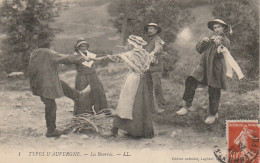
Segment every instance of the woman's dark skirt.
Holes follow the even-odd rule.
[[[77,73],[75,82],[75,86],[76,90],[80,90],[80,91],[87,87],[89,84],[91,88],[91,92],[89,96],[84,96],[74,103],[74,115],[77,115],[82,113],[91,112],[93,113],[92,106],[94,106],[95,113],[96,112],[98,112],[103,109],[107,108],[107,101],[105,93],[105,91],[101,82],[96,73],[97,72],[94,72],[86,74]]]
[[[154,136],[154,132],[152,122],[151,111],[149,102],[150,102],[147,84],[145,80],[145,78],[141,78],[140,81],[138,89],[136,94],[134,103],[133,108],[133,120],[125,119],[121,119],[121,118],[117,116],[114,118],[113,125],[115,127],[123,130],[127,132],[136,137],[151,138],[155,137]]]

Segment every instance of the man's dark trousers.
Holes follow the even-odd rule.
[[[165,105],[165,102],[162,90],[161,81],[162,76],[162,72],[155,72],[151,73],[152,77],[153,87],[154,91],[153,89],[157,102],[159,103],[157,104],[164,105]]]
[[[41,96],[41,100],[45,105],[45,116],[47,129],[48,131],[46,132],[53,132],[56,128],[56,112],[57,108],[56,104],[55,99],[51,99]],[[76,90],[72,88],[66,83],[63,81],[61,81],[61,84],[64,95],[69,98],[75,101],[79,99],[80,95],[79,91]]]
[[[195,91],[199,83],[194,77],[190,76],[186,79],[185,84],[185,89],[183,97],[183,100],[186,101],[186,106],[189,108],[192,104],[193,99],[195,94]],[[218,113],[219,101],[220,103],[221,89],[219,88],[213,88],[215,87],[208,86],[209,102],[209,114],[213,116],[217,114],[215,113]]]

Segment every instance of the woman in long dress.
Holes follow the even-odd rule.
[[[96,66],[93,59],[96,58],[97,55],[88,51],[89,45],[86,40],[82,39],[79,39],[76,44],[75,47],[75,51],[74,55],[80,55],[84,57],[84,59],[90,62],[85,62],[84,61],[85,65],[81,64],[76,64],[77,73],[76,75],[75,86],[76,90],[80,90],[80,91],[87,87],[89,85],[90,85],[91,91],[90,95],[87,97],[82,98],[75,102],[74,107],[74,115],[76,115],[87,112],[94,113],[96,113],[103,109],[107,108],[107,101],[104,89],[102,84],[98,76],[97,76],[95,68]]]
[[[117,136],[118,132],[118,129],[122,129],[132,136],[137,137],[150,138],[154,138],[154,132],[152,122],[150,104],[149,106],[149,101],[154,99],[149,99],[148,88],[145,79],[144,75],[147,70],[149,70],[149,66],[153,58],[147,51],[142,48],[143,45],[147,44],[141,37],[130,35],[128,41],[128,46],[133,50],[123,53],[114,55],[110,55],[97,59],[98,60],[104,59],[106,58],[112,61],[117,62],[123,62],[127,64],[129,68],[129,73],[128,73],[126,81],[121,90],[119,101],[116,110],[116,115],[113,122],[112,136]]]

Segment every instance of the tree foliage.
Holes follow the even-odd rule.
[[[28,64],[30,53],[41,44],[52,41],[55,35],[55,33],[59,31],[59,29],[50,26],[50,23],[53,22],[55,17],[57,17],[60,10],[60,5],[53,0],[5,0],[2,5],[0,9],[0,20],[1,30],[6,36],[2,42],[2,50],[1,63],[5,71],[9,72],[12,71],[22,71],[26,72]]]
[[[233,35],[229,36],[231,40],[232,46],[235,51],[241,53],[245,59],[249,59],[251,64],[248,68],[247,75],[252,78],[257,76],[259,72],[259,14],[257,0],[214,0],[213,3],[214,7],[213,14],[215,16],[223,19],[229,24],[233,25],[233,31],[234,29]]]
[[[193,20],[189,10],[180,9],[176,1],[174,0],[122,0],[115,0],[111,2],[108,10],[111,15],[114,16],[113,22],[116,29],[121,32],[123,22],[125,17],[128,19],[126,37],[131,34],[138,35],[144,38],[148,37],[144,30],[145,25],[152,22],[161,25],[162,31],[160,34],[161,38],[166,42],[162,56],[163,64],[164,62],[163,73],[164,77],[168,76],[170,71],[172,71],[175,66],[174,66],[178,59],[177,50],[172,46],[168,46],[176,40],[177,36],[181,29]]]
[[[170,43],[174,41],[180,29],[191,20],[190,16],[189,11],[185,10],[180,10],[175,0],[159,0],[161,1],[155,0],[114,0],[109,7],[109,11],[113,17],[114,15],[115,17],[114,21],[114,25],[120,33],[122,26],[124,15],[129,19],[127,31],[128,34],[134,34],[139,35],[144,37],[145,35],[143,28],[146,24],[151,22],[158,23],[163,29],[161,34],[160,34],[164,41]]]

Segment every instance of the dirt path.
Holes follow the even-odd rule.
[[[104,150],[108,148],[111,150],[121,149],[134,150],[142,150],[144,149],[156,151],[156,150],[160,151],[164,150],[171,151],[184,151],[197,152],[202,149],[208,151],[213,156],[212,146],[217,145],[225,147],[225,141],[223,137],[216,137],[209,133],[198,133],[189,128],[183,128],[171,126],[160,126],[154,123],[155,131],[155,137],[152,139],[142,139],[136,140],[125,136],[120,132],[118,138],[105,139],[98,136],[88,135],[80,135],[71,133],[65,136],[58,138],[46,138],[45,135],[46,129],[44,115],[44,106],[38,97],[34,96],[28,91],[9,91],[5,90],[0,93],[0,146],[6,150],[15,150],[17,152],[20,150],[24,151],[23,154],[27,155],[29,151],[60,151],[58,150],[67,151],[83,151],[88,152],[93,150],[91,149],[100,150]],[[57,100],[58,107],[57,116],[57,126],[61,126],[65,123],[72,117],[73,103],[65,97]]]

